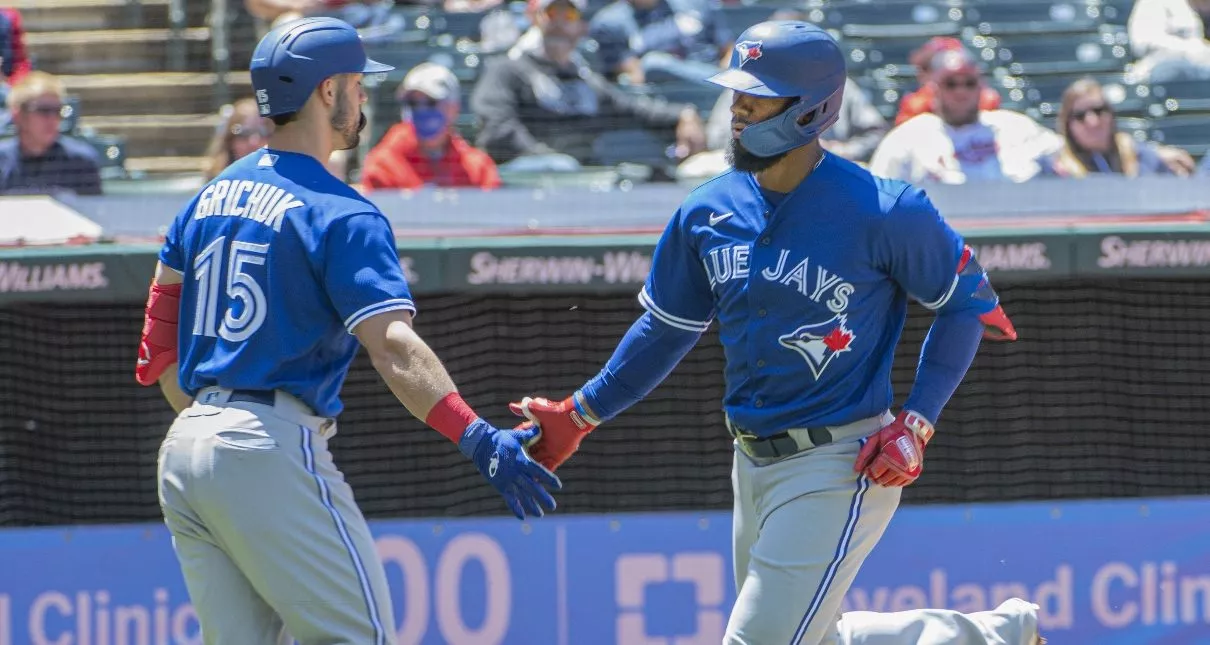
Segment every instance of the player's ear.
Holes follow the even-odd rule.
[[[340,76],[333,76],[325,79],[318,86],[317,91],[324,106],[329,107],[335,104]]]

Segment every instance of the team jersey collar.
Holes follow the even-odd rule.
[[[322,162],[310,155],[302,153],[272,148],[265,146],[258,150],[259,154],[257,161],[257,166],[275,166],[282,159],[287,159],[305,163],[313,164],[321,168],[326,168]]]
[[[767,202],[764,196],[763,190],[756,178],[756,174],[752,172],[742,173],[755,196],[765,204],[767,219],[772,219],[774,212],[793,199],[808,190],[813,181],[824,167],[832,165],[832,156],[826,150],[823,153],[810,173],[793,189],[783,197],[780,204],[776,208]]]

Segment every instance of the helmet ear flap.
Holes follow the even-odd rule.
[[[801,99],[791,105],[782,113],[765,121],[747,126],[740,135],[741,142],[747,150],[758,157],[772,157],[809,143],[815,140],[839,119],[839,110],[843,95],[843,86],[825,100],[814,105],[803,103]]]

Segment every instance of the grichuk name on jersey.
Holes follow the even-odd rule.
[[[194,210],[194,220],[212,216],[242,217],[253,220],[273,228],[275,232],[280,232],[284,215],[289,209],[306,206],[291,193],[270,184],[245,180],[220,180],[209,186],[202,193]]]
[[[789,287],[816,303],[820,303],[826,296],[832,296],[823,303],[833,313],[841,313],[848,307],[849,299],[855,289],[854,285],[820,265],[812,265],[808,256],[791,265],[790,250],[780,250],[776,265],[764,268],[759,274],[761,278]],[[750,246],[742,244],[718,247],[709,251],[703,261],[711,287],[733,280],[748,279],[750,272],[749,262]]]

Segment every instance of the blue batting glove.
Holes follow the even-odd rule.
[[[518,518],[524,520],[527,512],[532,516],[543,517],[543,508],[553,511],[557,503],[545,487],[561,490],[562,484],[558,477],[530,457],[525,446],[536,440],[540,431],[536,426],[522,430],[501,430],[478,418],[464,432],[459,442],[459,450],[472,461],[487,480],[504,498],[508,506]]]

